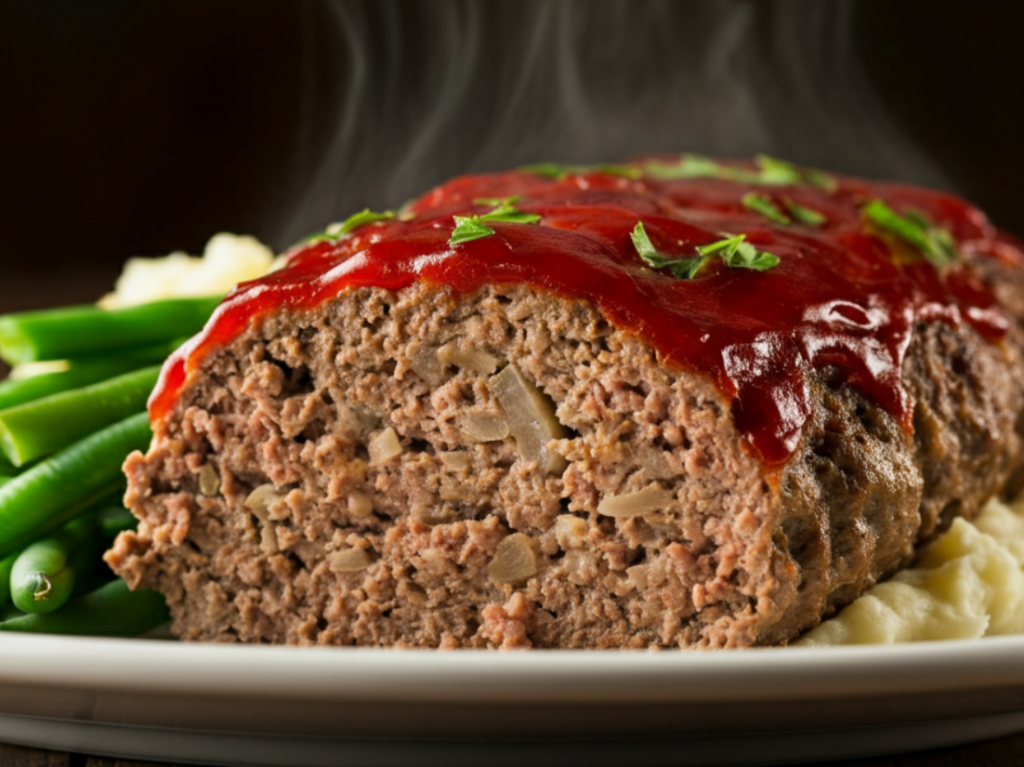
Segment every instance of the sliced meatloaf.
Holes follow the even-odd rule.
[[[636,174],[571,169],[551,178],[525,173],[461,180],[428,195],[398,220],[373,222],[296,249],[285,271],[240,288],[197,340],[171,360],[151,405],[155,436],[149,452],[128,457],[128,505],[140,521],[138,531],[121,533],[106,561],[132,585],[165,593],[178,637],[196,640],[411,647],[735,647],[786,643],[913,558],[916,545],[1011,484],[1022,462],[1024,289],[1015,246],[962,204],[950,213],[948,197],[914,192],[934,232],[953,232],[958,261],[948,266],[908,258],[908,244],[863,220],[864,201],[889,197],[893,211],[910,192],[845,180],[813,190],[802,176],[780,187],[755,176],[761,166],[735,165],[749,177],[651,178],[642,164]],[[699,325],[685,337],[705,346],[728,334],[712,354],[683,356],[664,339],[666,317],[593,290],[586,263],[579,267],[582,290],[525,270],[516,282],[503,272],[429,274],[421,261],[408,280],[352,277],[358,265],[398,258],[395,248],[430,239],[412,255],[477,265],[499,245],[521,253],[547,228],[576,237],[605,237],[607,260],[649,302]],[[642,247],[627,235],[640,220],[660,253],[692,254],[691,243],[669,231],[668,218],[701,228],[707,241],[740,232],[780,262],[762,271],[709,260],[690,278],[636,255]],[[856,263],[858,276],[872,257],[914,284],[892,299],[893,275],[847,279],[865,292],[858,303],[844,290],[818,298],[800,280],[826,257]],[[795,194],[825,221],[764,222],[741,201],[753,191],[788,199]],[[475,216],[492,234],[453,245],[454,215]],[[688,304],[647,291],[644,282],[699,292]],[[541,216],[538,222],[485,217],[501,205]],[[810,318],[845,306],[826,338]],[[590,234],[565,222],[583,209],[593,213]],[[540,264],[563,256],[558,242],[544,240]],[[896,352],[886,379],[878,343]],[[565,240],[565,252],[587,250],[583,240]],[[699,298],[724,292],[712,310]]]

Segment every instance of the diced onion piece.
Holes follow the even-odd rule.
[[[549,442],[566,436],[566,431],[556,418],[554,404],[531,382],[524,378],[515,365],[511,363],[495,375],[490,377],[487,382],[488,389],[496,397],[508,416],[510,431],[516,442],[517,451],[528,460],[536,460],[544,471],[554,474],[562,473],[566,465],[565,458],[547,447]]]
[[[585,543],[588,531],[588,525],[586,520],[571,514],[562,514],[555,518],[554,529],[555,537],[560,547],[564,550],[579,548]]]
[[[534,539],[522,533],[514,533],[501,541],[496,548],[494,556],[488,567],[489,574],[494,581],[504,584],[518,585],[524,582],[537,573],[539,569]]]
[[[372,554],[365,549],[352,547],[332,552],[325,556],[330,569],[335,572],[352,572],[362,570],[369,566],[373,561]]]
[[[443,366],[438,354],[438,347],[430,345],[422,345],[408,360],[409,368],[430,385],[435,386],[441,383],[444,379],[444,373]]]
[[[463,414],[460,420],[460,430],[470,440],[476,442],[487,442],[504,440],[510,433],[510,427],[507,419],[501,416],[470,412]]]
[[[633,586],[639,591],[643,591],[647,589],[648,582],[646,565],[641,564],[629,567],[625,571],[628,579]]]
[[[357,517],[366,517],[373,513],[373,502],[369,496],[359,491],[354,491],[349,495],[348,502],[349,513]]]
[[[368,449],[371,465],[378,465],[386,462],[396,457],[402,453],[402,448],[396,433],[393,428],[388,427],[369,442]]]
[[[659,512],[672,502],[675,494],[670,490],[666,490],[656,483],[653,483],[639,491],[613,496],[605,496],[599,503],[597,509],[599,514],[612,517],[623,518]]]
[[[283,500],[272,484],[265,484],[257,487],[249,494],[243,505],[255,515],[260,522],[261,532],[261,550],[266,554],[278,553],[279,549],[277,538],[270,517],[269,507],[273,504]]]
[[[437,358],[442,365],[452,365],[485,375],[489,375],[495,372],[499,363],[499,359],[493,355],[479,349],[460,349],[455,342],[450,342],[437,349]]]
[[[221,482],[219,475],[212,465],[208,464],[204,464],[199,471],[198,482],[200,491],[204,496],[211,497],[215,496],[219,493]]]
[[[263,484],[252,490],[244,502],[245,508],[251,511],[258,516],[268,514],[268,509],[270,505],[281,500],[281,496],[276,490],[274,484]]]
[[[352,441],[363,438],[379,424],[380,420],[377,416],[363,406],[351,407],[345,404],[338,404],[337,409],[337,414],[339,429],[344,436]]]
[[[471,465],[471,460],[469,454],[463,451],[446,451],[439,454],[442,463],[447,470],[457,472],[463,472],[468,471]]]

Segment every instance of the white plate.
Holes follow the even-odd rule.
[[[897,646],[706,652],[467,651],[447,652],[206,645],[147,640],[119,640],[19,635],[0,637],[0,740],[17,744],[133,758],[262,765],[431,764],[446,765],[603,764],[763,764],[861,756],[949,745],[1024,730],[1024,636]]]

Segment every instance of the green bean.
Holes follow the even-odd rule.
[[[160,366],[154,366],[122,375],[93,385],[56,394],[0,411],[0,446],[12,464],[19,467],[42,456],[48,455],[100,429],[145,409],[147,399],[159,376]]]
[[[190,335],[200,330],[220,301],[220,296],[190,299],[173,299],[148,303],[120,309],[106,310],[90,305],[5,315],[0,317],[0,358],[12,365],[41,360],[56,360],[97,354],[169,340],[179,336]]]
[[[94,515],[88,513],[66,524],[56,535],[39,540],[24,549],[14,562],[9,581],[12,601],[19,610],[28,613],[48,613],[60,607],[70,598],[77,579],[88,575],[95,565],[97,550],[97,533]]]
[[[64,604],[70,596],[74,583],[74,574],[72,569],[66,566],[66,553],[54,538],[46,538],[27,547],[17,558],[9,582],[11,598],[15,606],[23,612],[38,613],[50,612]]]
[[[120,468],[126,456],[135,449],[147,449],[151,435],[147,413],[139,413],[91,435],[32,467],[0,487],[0,558],[61,526],[110,493],[119,483],[121,475]]]
[[[102,536],[109,539],[115,538],[122,531],[136,529],[138,521],[133,514],[122,506],[111,506],[100,511],[97,518],[97,525]]]
[[[18,379],[10,378],[0,383],[0,409],[10,408],[51,395],[101,382],[146,366],[160,363],[185,339],[176,339],[172,343],[163,342],[159,344],[125,350],[115,356],[79,359],[71,359],[67,370],[40,374]]]
[[[10,576],[14,563],[21,552],[15,552],[0,560],[0,609],[7,607],[11,597],[10,584]]]
[[[83,513],[91,516],[94,520],[97,530],[101,530],[100,520],[107,509],[116,508],[126,511],[123,506],[123,500],[126,489],[126,482],[122,476],[120,481],[105,495],[95,502],[87,509]]]
[[[0,631],[40,632],[45,633],[108,636],[137,636],[158,627],[169,620],[169,613],[163,596],[156,592],[145,590],[130,591],[122,578],[108,583],[89,593],[71,600],[59,610],[45,614],[27,614],[10,617],[0,623]]]

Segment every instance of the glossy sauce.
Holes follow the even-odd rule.
[[[290,252],[286,268],[233,290],[202,332],[169,359],[150,403],[150,416],[158,430],[181,390],[209,350],[228,343],[265,314],[284,308],[312,308],[353,287],[369,285],[396,291],[417,281],[439,284],[464,294],[489,283],[523,283],[567,298],[591,300],[618,327],[631,330],[653,345],[669,363],[710,376],[731,403],[734,420],[749,447],[770,469],[783,465],[795,450],[810,412],[809,372],[826,367],[885,408],[910,430],[912,405],[901,382],[902,364],[916,321],[971,325],[990,342],[1000,341],[1009,325],[993,296],[963,260],[939,271],[904,241],[866,225],[860,209],[869,199],[880,198],[898,212],[916,208],[953,235],[961,253],[1024,262],[1016,246],[997,232],[980,211],[950,195],[911,187],[836,177],[834,187],[752,185],[713,178],[666,180],[591,172],[570,173],[554,179],[520,171],[459,178],[429,192],[406,209],[402,219],[364,225],[340,240],[299,246]],[[659,253],[678,258],[693,256],[695,247],[721,239],[723,234],[746,234],[748,242],[781,258],[778,266],[764,272],[729,267],[716,259],[690,281],[647,266],[639,257],[629,235],[640,220]],[[474,200],[516,196],[515,208],[543,216],[539,224],[489,222],[496,234],[449,247],[454,215],[484,214],[494,207]],[[786,198],[825,215],[823,225],[777,225],[742,204],[742,197],[753,190],[784,206]]]

